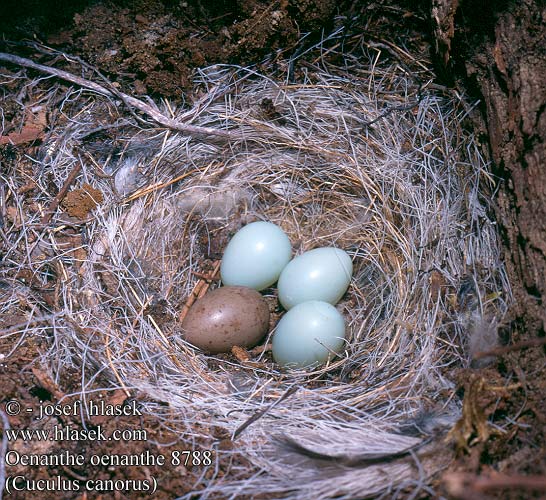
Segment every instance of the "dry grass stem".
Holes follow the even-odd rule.
[[[3,204],[20,208],[3,213],[2,234],[10,286],[2,289],[1,314],[26,306],[29,318],[1,333],[18,341],[32,334],[50,348],[44,354],[54,378],[67,367],[82,368],[82,398],[93,392],[96,373],[107,375],[112,387],[141,397],[145,409],[193,446],[212,441],[216,429],[234,438],[234,451],[219,451],[219,456],[241,455],[230,469],[195,484],[201,499],[252,497],[268,491],[273,497],[290,499],[373,498],[405,492],[416,495],[430,492],[428,480],[452,459],[441,438],[461,413],[461,403],[455,395],[449,371],[471,363],[467,348],[470,331],[486,320],[495,331],[512,298],[500,256],[497,232],[489,208],[493,177],[474,136],[463,123],[470,107],[459,95],[427,83],[433,78],[426,62],[389,43],[369,47],[361,36],[342,40],[339,31],[304,53],[306,60],[277,61],[279,69],[266,76],[250,68],[220,65],[200,70],[196,83],[201,95],[191,108],[178,109],[172,104],[155,107],[122,95],[126,104],[150,116],[150,123],[142,123],[115,102],[120,96],[47,67],[48,72],[94,91],[68,90],[61,106],[63,117],[52,129],[34,161],[35,174],[2,176]],[[184,341],[180,324],[195,300],[217,285],[221,254],[228,240],[241,226],[257,219],[276,222],[288,233],[296,254],[320,246],[334,245],[345,249],[353,259],[355,273],[348,292],[337,306],[347,320],[347,341],[343,355],[312,371],[285,371],[272,361],[269,335],[258,349],[209,356]],[[84,220],[77,220],[52,203],[51,190],[87,183],[100,190],[105,200]],[[281,315],[274,288],[264,292],[276,319]],[[56,296],[48,302],[38,293],[56,279]],[[44,71],[43,67],[0,54],[0,60]],[[32,195],[34,211],[21,210]],[[66,245],[75,235],[81,238],[75,248]],[[200,140],[214,135],[223,141]]]

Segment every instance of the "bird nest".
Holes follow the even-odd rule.
[[[242,67],[216,66],[199,71],[195,104],[178,110],[165,103],[155,111],[175,122],[214,132],[195,135],[152,124],[127,111],[118,97],[71,90],[61,107],[68,119],[52,131],[41,151],[38,183],[44,183],[38,201],[50,200],[45,178],[61,189],[75,168],[74,184],[52,219],[58,224],[85,228],[79,252],[62,250],[55,242],[55,233],[39,248],[45,257],[35,263],[35,273],[49,273],[54,260],[60,299],[54,312],[55,339],[47,354],[57,372],[76,364],[85,368],[81,391],[91,390],[98,375],[107,375],[111,387],[141,394],[143,408],[196,445],[211,436],[211,427],[221,428],[234,444],[230,450],[218,450],[218,457],[239,457],[227,470],[196,486],[202,498],[269,492],[275,498],[359,498],[427,489],[428,479],[452,458],[443,438],[461,412],[449,373],[470,363],[469,346],[485,331],[491,332],[504,313],[509,290],[500,260],[495,226],[489,217],[488,202],[492,180],[473,133],[463,127],[470,106],[457,94],[430,83],[430,73],[419,61],[386,59],[378,48],[358,55],[337,54],[343,64],[308,63],[298,79],[292,82],[280,69],[268,76]],[[274,287],[263,292],[272,311],[271,331],[263,343],[251,350],[235,347],[230,354],[209,355],[184,342],[180,324],[193,301],[219,285],[219,261],[229,238],[243,225],[258,220],[275,222],[288,234],[296,254],[321,246],[336,246],[349,252],[355,271],[348,291],[337,307],[346,319],[347,337],[343,354],[314,371],[281,369],[272,359],[270,337],[282,312]],[[95,210],[77,218],[70,210],[84,199]],[[285,61],[290,74],[293,62]]]

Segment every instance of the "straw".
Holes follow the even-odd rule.
[[[57,273],[58,300],[55,306],[54,339],[47,354],[56,375],[75,364],[83,367],[82,392],[92,391],[96,373],[107,374],[112,387],[141,395],[145,410],[194,446],[214,445],[211,431],[218,428],[235,440],[232,451],[219,451],[215,472],[194,486],[202,498],[253,496],[266,492],[276,498],[365,498],[430,492],[429,480],[453,458],[442,439],[461,411],[449,372],[471,363],[466,344],[480,322],[488,322],[488,336],[501,320],[512,297],[499,254],[498,236],[487,207],[493,180],[473,133],[464,126],[468,105],[458,94],[427,83],[433,78],[427,62],[388,45],[368,46],[356,36],[340,48],[333,38],[308,51],[299,82],[278,71],[263,75],[251,68],[221,65],[200,70],[196,84],[203,96],[191,110],[171,107],[173,122],[190,124],[200,130],[222,130],[230,140],[206,142],[159,127],[155,122],[139,123],[111,95],[69,90],[62,107],[63,119],[52,129],[37,158],[35,202],[45,210],[52,198],[46,178],[60,189],[78,164],[74,187],[90,182],[106,198],[85,223],[67,221],[85,230],[85,259],[59,249],[68,225],[60,208],[40,224],[40,215],[21,216],[3,231],[11,246],[5,257],[13,263],[18,251],[25,257],[16,267],[30,269],[38,281],[62,266],[63,278]],[[348,251],[356,269],[348,293],[337,306],[348,322],[345,353],[325,366],[313,371],[285,371],[273,362],[268,348],[249,352],[250,360],[230,354],[209,356],[182,340],[180,321],[197,296],[218,285],[218,258],[234,231],[255,219],[276,222],[287,232],[297,253],[320,246],[335,245]],[[4,335],[44,335],[41,325],[31,322]],[[2,178],[12,202],[22,197],[13,178]],[[15,290],[2,307],[6,310],[18,300]],[[277,303],[273,288],[265,294],[273,306]],[[428,425],[414,424],[426,414]]]

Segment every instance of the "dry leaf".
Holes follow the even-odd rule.
[[[246,362],[250,360],[250,356],[247,350],[239,346],[233,346],[231,349],[232,354],[241,362]]]

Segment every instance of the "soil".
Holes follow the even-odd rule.
[[[0,33],[13,43],[1,42],[1,51],[44,57],[25,40],[38,40],[90,63],[126,94],[166,97],[177,103],[192,101],[192,79],[197,68],[216,63],[275,65],[280,58],[305,48],[298,43],[302,34],[309,31],[308,44],[335,25],[334,15],[341,12],[358,21],[371,38],[403,39],[406,45],[429,43],[437,48],[437,61],[441,84],[456,85],[484,103],[474,122],[489,150],[501,186],[496,200],[497,216],[504,240],[505,255],[516,302],[501,333],[505,344],[515,347],[500,354],[490,367],[461,371],[457,378],[464,401],[463,417],[450,434],[460,456],[443,478],[438,478],[436,488],[453,498],[526,498],[545,490],[527,485],[520,475],[542,476],[546,470],[545,426],[546,422],[546,370],[544,345],[524,346],[527,339],[544,339],[546,320],[543,298],[546,291],[546,179],[544,142],[546,138],[545,14],[540,1],[502,2],[484,12],[475,1],[434,0],[432,17],[425,2],[337,3],[332,0],[226,1],[134,1],[6,1],[12,17],[0,19]],[[11,428],[37,427],[35,414],[44,403],[73,403],[82,375],[79,367],[55,380],[50,379],[46,354],[54,332],[46,326],[41,340],[4,335],[0,341],[0,399],[2,404],[13,399],[34,411],[8,417]],[[26,179],[18,188],[24,204],[16,208],[11,200],[1,207],[0,230],[5,222],[20,223],[21,213],[33,215],[42,210],[33,200],[40,188],[29,173],[29,160],[54,118],[52,110],[35,105],[29,115],[10,94],[28,103],[36,94],[15,79],[3,83],[4,97],[0,99],[3,115],[0,152],[1,174]],[[193,489],[202,467],[160,466],[128,467],[94,466],[26,467],[25,478],[76,481],[107,479],[146,481],[155,476],[159,484],[155,499],[175,498]],[[184,447],[176,435],[149,418],[133,415],[108,419],[93,417],[85,425],[94,430],[100,425],[107,434],[119,428],[148,431],[148,441],[99,442],[85,453],[77,441],[62,446],[70,452],[101,455],[149,453],[168,456]],[[39,302],[53,307],[59,298],[47,276],[38,277],[18,266],[16,279],[29,287],[22,289],[19,302],[5,307],[0,329],[8,334],[29,321],[28,312]],[[102,198],[101,192],[90,186],[69,192],[60,205],[70,219],[84,220]],[[64,497],[52,492],[41,492],[39,498],[145,498],[149,493],[127,492],[67,492]],[[57,441],[18,443],[9,448],[30,453],[58,454]],[[52,416],[38,422],[45,429],[69,425],[78,430],[85,429],[80,416]],[[114,405],[132,404],[125,393],[100,391],[93,398]],[[211,434],[210,439],[197,443],[200,450],[232,446],[226,436]],[[8,285],[5,279],[13,269],[5,262],[0,269],[0,293]],[[79,248],[82,240],[67,229],[67,247]],[[497,477],[521,478],[513,486],[494,482]],[[508,416],[513,423],[500,432],[491,422],[505,422]],[[12,498],[36,498],[36,494],[20,492]],[[265,101],[263,110],[274,116],[276,111]],[[231,472],[228,462],[219,464],[223,474]],[[1,73],[14,75],[18,68],[7,67]],[[50,182],[49,196],[57,195]],[[478,481],[484,478],[490,482],[484,486]]]
[[[505,342],[516,346],[531,341],[537,347],[526,349],[513,349],[498,361],[496,378],[502,383],[510,382],[514,389],[501,397],[505,400],[497,411],[518,414],[518,428],[499,439],[490,439],[470,451],[470,463],[466,458],[459,463],[460,468],[488,476],[495,470],[505,474],[544,474],[546,463],[545,433],[546,413],[545,385],[546,377],[545,361],[546,309],[543,302],[546,292],[546,176],[546,112],[546,11],[541,1],[483,3],[470,1],[433,1],[441,20],[435,27],[440,49],[440,66],[454,83],[462,86],[473,96],[481,101],[481,113],[474,124],[488,140],[494,172],[499,178],[499,192],[495,200],[495,209],[504,245],[504,260],[512,284],[515,301],[502,332]],[[531,495],[532,491],[520,484],[515,488],[490,490],[503,498]],[[467,389],[471,381],[464,384]]]
[[[81,188],[70,191],[64,198],[61,203],[62,208],[71,216],[76,218],[83,219],[103,201],[103,195],[101,191],[88,184],[84,184]]]
[[[222,5],[218,2],[206,3],[194,2],[142,1],[134,2],[94,2],[82,10],[74,10],[74,6],[67,2],[67,16],[52,19],[61,26],[53,31],[41,16],[24,19],[37,31],[36,35],[49,45],[78,56],[107,74],[112,81],[134,95],[150,95],[179,100],[186,98],[184,92],[191,89],[193,72],[195,68],[217,63],[256,64],[262,58],[279,50],[291,50],[300,37],[302,30],[328,28],[337,3],[332,0],[298,2],[294,0],[263,2],[253,0]],[[0,26],[0,31],[21,36],[21,26]],[[28,25],[25,29],[27,37],[31,32]]]
[[[10,474],[24,476],[31,490],[35,481],[46,480],[48,484],[63,484],[53,493],[27,491],[13,494],[11,498],[67,498],[85,498],[85,483],[94,480],[93,489],[99,494],[90,498],[149,498],[149,491],[139,491],[148,488],[149,477],[155,477],[160,485],[160,492],[156,498],[174,498],[191,490],[193,483],[191,466],[166,467],[154,464],[153,458],[146,458],[143,466],[114,467],[109,465],[75,465],[71,463],[47,467],[11,466]],[[30,339],[18,347],[16,356],[9,357],[9,363],[2,364],[2,397],[4,401],[16,400],[26,411],[17,416],[10,416],[9,421],[12,429],[42,429],[52,433],[58,428],[71,429],[74,433],[83,431],[80,414],[62,416],[46,416],[40,420],[40,407],[57,404],[62,397],[62,404],[72,408],[77,398],[67,396],[63,391],[77,391],[78,372],[66,373],[57,383],[50,379],[46,368],[36,361],[41,351]],[[138,433],[146,432],[146,441],[119,440],[114,445],[108,441],[31,440],[11,442],[9,448],[12,453],[39,455],[56,455],[69,454],[73,456],[84,455],[88,458],[94,455],[110,458],[114,455],[140,456],[146,454],[156,457],[160,455],[170,458],[174,452],[186,449],[175,434],[158,426],[157,422],[148,417],[131,415],[112,418],[101,416],[90,417],[86,422],[86,429],[91,431],[99,429],[108,437],[116,430],[132,431],[135,438],[145,438]],[[102,402],[106,405],[127,405],[127,410],[136,414],[139,410],[133,410],[124,391],[104,392],[93,394],[93,401]],[[101,493],[101,485],[112,479],[124,482],[124,488],[116,495],[107,490]],[[13,344],[3,339],[0,348],[1,352],[9,352]],[[8,318],[8,323],[14,320],[21,322],[21,318]],[[20,480],[19,485],[25,484]]]

